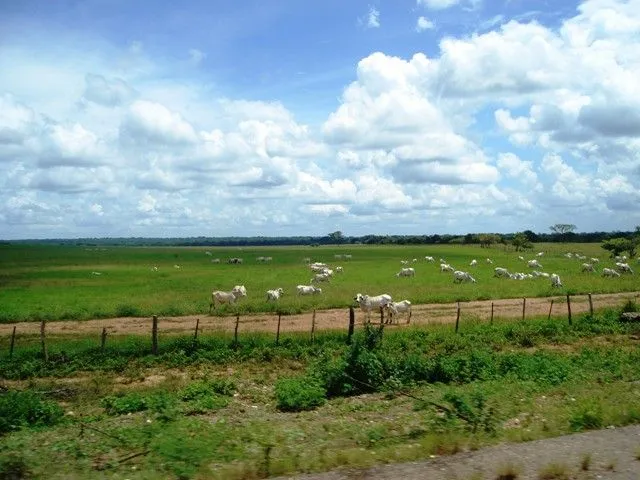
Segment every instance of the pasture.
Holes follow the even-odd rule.
[[[534,244],[534,249],[523,253],[497,246],[492,248],[460,245],[378,246],[349,245],[326,247],[253,247],[235,248],[181,247],[110,247],[1,245],[0,250],[0,322],[104,318],[153,315],[172,316],[208,313],[211,290],[229,291],[236,283],[245,285],[249,294],[233,306],[223,306],[216,309],[214,315],[261,312],[297,313],[318,309],[343,307],[353,304],[353,296],[358,292],[371,294],[388,293],[398,300],[406,298],[417,304],[504,298],[537,297],[569,293],[611,293],[637,290],[640,285],[636,275],[623,275],[619,278],[603,278],[599,273],[604,266],[613,266],[613,262],[599,244]],[[305,258],[345,268],[343,273],[336,273],[330,282],[319,284],[323,291],[320,295],[298,297],[295,292],[296,285],[309,283],[313,274],[304,262]],[[493,268],[499,266],[514,272],[531,272],[520,255],[527,259],[539,258],[545,272],[560,274],[563,288],[552,288],[549,280],[544,278],[517,280],[493,278]],[[469,271],[478,283],[453,284],[452,273],[439,273],[440,257],[457,269]],[[566,251],[600,259],[596,273],[581,273],[583,260],[564,258]],[[417,271],[415,277],[396,278],[403,259]],[[285,294],[277,303],[266,301],[266,290],[283,287]],[[242,257],[243,264],[227,264],[227,258]],[[259,256],[270,256],[273,260],[267,263],[257,261]],[[351,260],[334,258],[345,254],[352,254]],[[427,263],[424,256],[434,256],[435,263]],[[473,258],[478,260],[478,266],[469,266]],[[545,253],[542,257],[534,257],[539,250]],[[493,264],[486,263],[485,258],[492,258]],[[221,263],[212,263],[217,257]]]

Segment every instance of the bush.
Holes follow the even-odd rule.
[[[276,384],[275,389],[277,404],[277,408],[282,411],[298,411],[311,410],[324,404],[327,392],[317,381],[308,377],[296,377],[279,380]]]
[[[604,423],[602,408],[598,405],[596,406],[587,406],[574,413],[570,418],[569,421],[571,429],[576,432],[587,430],[600,429]]]
[[[205,380],[193,382],[181,391],[180,396],[183,401],[189,401],[209,396],[215,394],[225,396],[232,396],[236,388],[234,381],[223,379],[218,380]]]
[[[31,477],[31,473],[26,463],[23,458],[13,455],[10,455],[0,458],[0,480],[11,480],[26,479]]]
[[[48,426],[56,424],[63,417],[64,411],[56,402],[44,400],[38,395],[29,391],[10,391],[0,396],[0,435],[19,429],[25,426]]]
[[[137,392],[134,392],[123,395],[109,396],[105,397],[101,400],[101,404],[105,409],[106,413],[110,415],[119,415],[149,410],[163,415],[167,415],[171,416],[173,407],[175,406],[175,399],[166,393],[162,392],[144,396]]]

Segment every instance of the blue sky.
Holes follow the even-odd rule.
[[[575,223],[580,231],[631,229],[640,222],[640,98],[640,0],[591,0],[584,2],[456,0],[379,1],[375,2],[225,1],[158,2],[9,0],[0,9],[0,239],[102,236],[321,235],[338,228],[347,234],[507,232],[528,229],[545,232],[553,223]]]

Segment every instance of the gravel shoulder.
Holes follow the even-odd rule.
[[[47,333],[55,335],[98,335],[104,327],[110,335],[149,334],[151,322],[149,317],[122,317],[80,321],[61,321],[47,322]],[[200,333],[226,332],[231,334],[235,328],[235,316],[219,317],[206,314],[159,318],[159,330],[163,333],[177,334],[192,331],[198,319]],[[472,314],[476,317],[489,320],[493,307],[495,318],[522,318],[523,298],[464,302],[460,303],[462,320],[467,314]],[[438,323],[454,323],[456,319],[457,303],[447,304],[426,304],[414,305],[412,309],[411,324],[424,325]],[[564,296],[555,297],[527,298],[526,303],[526,316],[548,315],[550,308],[553,315],[567,315],[567,302]],[[277,314],[252,314],[240,316],[239,332],[255,331],[276,332],[277,326]],[[316,330],[346,329],[348,324],[348,309],[317,310],[315,325]],[[622,305],[627,299],[640,300],[640,291],[609,294],[592,294],[592,302],[595,309]],[[281,332],[302,332],[311,330],[312,314],[308,312],[303,314],[282,316]],[[14,324],[0,324],[0,336],[10,336],[15,325],[19,334],[38,334],[40,330],[40,322],[22,322]],[[576,295],[571,297],[571,305],[572,315],[589,311],[588,295]],[[358,309],[356,313],[356,324],[362,324],[365,319],[364,314]],[[398,319],[399,325],[406,324],[407,317],[401,315]],[[372,320],[377,322],[377,315],[372,315]]]
[[[398,479],[409,480],[427,479],[432,480],[497,479],[500,471],[511,465],[518,474],[517,480],[540,479],[575,479],[640,480],[640,459],[636,458],[640,453],[640,424],[627,427],[594,431],[522,443],[507,443],[474,451],[430,459],[425,461],[386,465],[365,469],[346,469],[323,473],[280,478],[296,478],[302,480],[336,480],[359,479],[392,480]],[[545,477],[540,474],[553,464],[559,466],[557,472],[565,472],[566,476],[559,475]],[[582,469],[583,460],[587,454],[590,458],[587,471]]]

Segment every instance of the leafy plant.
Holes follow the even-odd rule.
[[[284,411],[296,411],[311,410],[324,404],[326,399],[326,390],[314,379],[307,377],[296,377],[292,378],[281,379],[276,383],[275,390],[277,405],[278,409]]]
[[[16,430],[26,426],[30,427],[35,426],[49,426],[58,423],[63,416],[63,410],[56,402],[42,399],[38,394],[30,391],[8,391],[0,396],[0,435]]]
[[[27,479],[31,477],[31,473],[27,464],[23,458],[19,456],[11,454],[6,456],[0,457],[0,480],[10,480]]]

